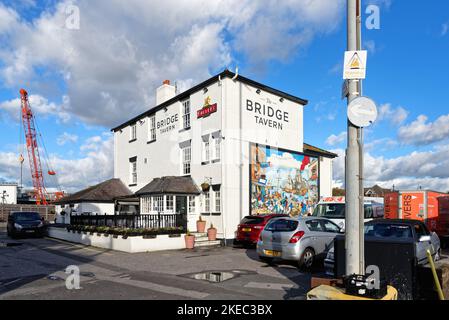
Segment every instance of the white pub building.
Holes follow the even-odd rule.
[[[332,196],[332,161],[337,155],[304,143],[303,112],[307,101],[225,70],[221,73],[179,94],[167,79],[156,91],[156,106],[112,129],[114,133],[114,178],[120,179],[140,200],[140,214],[170,213],[184,215],[189,231],[196,232],[196,222],[199,217],[218,228],[218,238],[232,240],[240,220],[247,215],[257,215],[271,212],[286,213],[295,216],[307,214],[321,196]]]

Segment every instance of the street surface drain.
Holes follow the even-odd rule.
[[[234,278],[236,275],[230,272],[202,272],[204,273],[194,274],[192,277],[197,280],[204,280],[213,283],[218,283]]]

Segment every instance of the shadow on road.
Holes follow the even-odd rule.
[[[239,246],[235,246],[234,248],[239,248],[245,251],[247,257],[252,260],[260,262],[262,267],[271,268],[288,279],[293,282],[294,286],[291,288],[285,288],[284,300],[299,299],[304,299],[306,294],[310,290],[311,278],[314,276],[324,276],[324,269],[323,262],[319,260],[315,263],[310,272],[305,272],[299,269],[296,263],[291,261],[284,261],[276,258],[272,263],[268,264],[260,260],[254,246],[243,247]]]
[[[103,263],[96,262],[96,258],[107,251],[99,251],[88,256],[79,254],[80,246],[70,246],[70,245],[44,238],[24,238],[12,240],[6,236],[5,230],[0,230],[0,242],[9,243],[13,242],[18,245],[12,246],[4,246],[0,247],[0,266],[1,270],[0,277],[0,300],[4,294],[18,289],[36,281],[44,279],[48,280],[49,284],[53,281],[64,281],[65,279],[58,277],[50,277],[53,273],[60,272],[65,273],[66,268],[70,265],[94,264],[99,266]],[[65,250],[60,250],[62,245]]]

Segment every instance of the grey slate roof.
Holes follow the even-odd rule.
[[[141,189],[136,192],[136,196],[155,194],[187,194],[196,195],[200,194],[200,191],[191,177],[183,177],[169,176],[167,177],[155,178],[148,184]]]
[[[134,194],[122,183],[120,179],[110,179],[94,186],[85,189],[63,198],[55,202],[54,204],[67,204],[85,202],[114,202],[114,198],[129,196]]]

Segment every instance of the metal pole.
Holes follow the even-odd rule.
[[[359,128],[358,131],[359,160],[359,227],[359,252],[360,274],[365,274],[365,263],[364,240],[364,223],[365,219],[364,200],[364,161],[363,138],[363,128]],[[361,4],[362,0],[357,0],[357,50],[362,50],[362,8]],[[362,95],[362,80],[359,80],[358,85],[358,92],[361,97]]]
[[[348,119],[348,144],[346,152],[346,168],[345,172],[346,196],[346,209],[345,226],[346,234],[345,238],[346,258],[346,275],[361,274],[360,265],[360,223],[359,218],[360,210],[359,203],[360,199],[359,176],[359,159],[358,128],[351,124]],[[357,50],[357,14],[358,0],[347,0],[347,34],[348,32],[347,47],[348,52]],[[353,100],[359,96],[358,87],[358,81],[350,80],[348,82],[349,89],[348,104]]]

